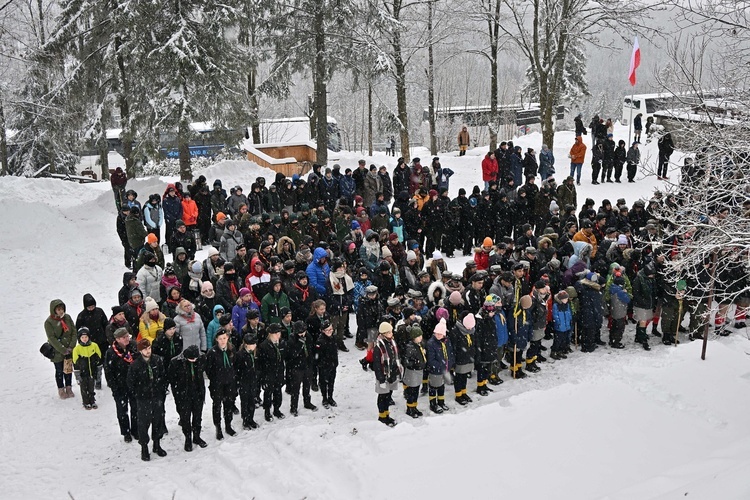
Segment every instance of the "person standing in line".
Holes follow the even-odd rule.
[[[167,379],[164,371],[162,358],[152,354],[151,343],[148,339],[142,339],[136,344],[140,355],[131,365],[128,371],[127,380],[128,389],[132,392],[137,401],[137,414],[138,436],[141,447],[141,459],[149,462],[150,456],[148,447],[149,439],[149,428],[151,428],[151,436],[153,441],[152,451],[160,457],[164,457],[168,454],[160,447],[160,440],[166,430],[161,424],[164,411],[164,394],[167,388]]]

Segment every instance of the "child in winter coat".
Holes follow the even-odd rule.
[[[83,405],[86,410],[97,409],[98,407],[95,400],[95,379],[98,368],[102,363],[102,355],[98,345],[91,341],[88,327],[82,327],[78,332],[78,342],[73,349],[72,354],[73,362],[81,388],[81,393]]]
[[[332,398],[333,394],[337,368],[338,364],[338,348],[333,333],[333,327],[329,321],[324,321],[322,330],[315,344],[315,365],[320,382],[319,387],[323,399],[322,403],[325,408],[336,407],[338,403]],[[304,322],[299,321],[294,324],[300,323],[304,326]]]
[[[255,400],[257,389],[256,355],[257,337],[252,334],[245,334],[242,344],[234,360],[234,365],[241,405],[241,416],[244,430],[257,429],[258,425],[254,420],[255,406]]]
[[[532,308],[532,318],[533,327],[532,336],[529,349],[526,358],[527,371],[535,372],[539,370],[537,362],[545,362],[546,358],[541,354],[542,350],[542,341],[545,335],[547,323],[548,302],[550,297],[550,291],[549,286],[544,280],[540,280],[535,284],[535,288],[532,294],[533,303]]]
[[[451,331],[449,337],[454,349],[455,357],[455,375],[453,379],[456,403],[464,406],[473,400],[466,394],[466,388],[468,376],[474,369],[475,355],[475,332],[476,320],[473,313],[468,311],[464,311],[461,316],[461,320],[457,323]]]
[[[569,301],[569,294],[564,290],[562,290],[555,295],[552,311],[553,337],[553,344],[551,350],[551,357],[556,360],[563,359],[567,359],[567,349],[570,343],[571,334],[573,327],[573,313]]]
[[[212,314],[213,318],[209,323],[206,329],[206,342],[209,349],[214,346],[214,341],[216,333],[220,327],[220,319],[225,313],[224,307],[219,304],[214,306]]]
[[[609,287],[609,307],[611,319],[609,342],[610,347],[621,349],[625,346],[621,343],[627,321],[627,310],[632,298],[625,288],[625,278],[619,270],[615,271],[613,280]]]
[[[532,311],[533,301],[531,295],[523,295],[520,299],[519,303],[520,307],[514,312],[513,316],[508,323],[509,337],[509,348],[506,353],[511,373],[514,379],[519,378],[525,378],[527,375],[522,370],[523,353],[531,338],[533,326],[532,319]],[[534,364],[527,365],[527,370],[533,372],[538,371]]]
[[[391,427],[395,426],[396,421],[389,416],[389,407],[393,404],[392,393],[397,387],[403,371],[396,343],[393,337],[393,328],[390,323],[382,322],[379,327],[379,334],[373,349],[373,369],[376,379],[377,404],[379,415],[379,421]]]
[[[359,279],[354,283],[353,304],[355,314],[358,310],[359,304],[361,299],[365,296],[366,292],[365,293],[366,288],[374,284],[370,281],[369,274],[364,266],[359,268],[359,273],[358,271]]]
[[[494,295],[488,295],[485,299],[483,306],[477,318],[475,333],[476,341],[477,381],[477,393],[482,396],[486,396],[493,390],[487,386],[492,368],[497,362],[498,346],[498,342],[497,327],[495,317],[497,313],[497,308]],[[497,384],[502,382],[496,377],[494,382]]]
[[[417,409],[420,386],[422,382],[424,369],[427,363],[426,352],[422,346],[423,332],[419,326],[411,326],[409,329],[410,342],[406,345],[403,355],[404,375],[402,380],[404,387],[404,396],[407,408],[406,414],[414,418],[420,418],[423,414]]]
[[[446,336],[447,328],[445,320],[441,318],[434,330],[433,335],[427,343],[427,364],[429,387],[429,394],[430,408],[433,413],[439,414],[449,409],[444,401],[444,393],[446,380],[449,384],[452,380],[451,372],[453,371],[455,363],[455,356],[452,344]]]

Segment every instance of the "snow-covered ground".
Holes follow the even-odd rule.
[[[745,425],[750,404],[750,342],[743,331],[709,343],[707,361],[701,361],[698,342],[669,348],[657,343],[650,353],[634,346],[632,329],[626,332],[627,348],[618,352],[604,347],[593,354],[574,353],[568,360],[543,364],[540,373],[518,381],[507,380],[485,399],[469,392],[475,402],[462,409],[447,395],[451,413],[414,420],[404,416],[404,400],[397,392],[393,415],[400,424],[392,430],[377,422],[373,375],[360,370],[357,350],[342,355],[335,394],[339,407],[268,423],[262,421],[259,429],[217,442],[213,439],[209,398],[204,411],[203,426],[208,448],[185,453],[172,398],[167,399],[167,425],[171,432],[162,443],[169,456],[142,463],[137,443],[125,444],[119,435],[113,401],[107,387],[97,393],[98,411],[83,411],[77,386],[75,400],[59,400],[55,390],[52,365],[38,353],[50,299],[63,298],[73,318],[82,308],[83,293],[92,293],[106,312],[115,303],[123,272],[121,247],[115,231],[115,209],[108,183],[81,185],[55,180],[0,177],[0,255],[2,259],[0,366],[4,381],[0,388],[0,464],[3,499],[52,498],[144,498],[148,499],[269,498],[381,499],[386,498],[578,498],[640,499],[661,498],[750,498],[750,441]],[[629,204],[639,197],[649,197],[656,180],[593,186],[586,166],[578,199],[625,198]],[[454,169],[450,193],[481,183],[480,161],[485,149],[474,149],[462,158],[440,154],[442,165]],[[258,174],[272,181],[274,173],[245,162],[226,162],[203,171],[210,183],[220,177],[226,186],[250,184]],[[567,152],[574,139],[570,131],[556,135],[557,179],[567,176]],[[167,179],[149,178],[128,183],[145,199],[150,192],[162,192]],[[515,140],[519,146],[541,148],[539,134]],[[341,152],[338,163],[355,167],[359,154]],[[380,155],[367,160],[393,168],[395,159]],[[655,161],[655,144],[646,145],[643,157]],[[465,257],[450,260],[451,270],[462,270]],[[426,165],[430,157],[427,151],[416,151]],[[627,129],[618,129],[615,139],[627,138]],[[289,411],[286,395],[282,411]]]

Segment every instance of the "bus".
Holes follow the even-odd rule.
[[[624,125],[629,125],[631,119],[634,119],[638,113],[642,113],[642,122],[645,127],[646,118],[653,117],[655,113],[675,109],[688,109],[700,104],[705,99],[710,99],[718,96],[718,92],[714,91],[706,92],[681,92],[673,93],[669,92],[661,93],[637,94],[625,97],[623,103],[621,123]]]

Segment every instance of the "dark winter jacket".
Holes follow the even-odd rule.
[[[85,308],[90,305],[96,305],[96,301],[91,294],[85,294],[83,298],[84,309],[78,315],[75,325],[77,330],[84,326],[89,329],[91,340],[99,346],[103,354],[109,346],[106,335],[106,328],[109,322],[106,314],[101,308],[96,307],[92,312]]]
[[[497,352],[498,342],[496,321],[494,317],[490,317],[486,312],[482,312],[482,316],[478,316],[475,331],[475,358],[481,363],[491,363],[497,360]]]
[[[162,331],[157,336],[152,345],[152,352],[162,357],[165,366],[165,370],[169,372],[172,359],[181,354],[183,349],[183,340],[180,334],[175,332],[170,340]]]
[[[285,359],[286,345],[282,340],[278,344],[274,344],[270,339],[265,339],[259,346],[257,360],[258,364],[259,380],[262,386],[280,387],[284,383],[285,377]]]
[[[475,339],[474,335],[475,329],[468,330],[459,320],[450,331],[448,335],[454,351],[456,368],[463,373],[467,373],[467,364],[469,372],[473,369],[475,354]]]
[[[636,307],[650,310],[655,306],[654,297],[654,280],[645,275],[645,270],[640,270],[632,283],[633,297],[633,307]]]
[[[317,342],[315,344],[315,363],[319,370],[334,369],[338,366],[338,349],[335,337],[331,336],[327,336],[323,334],[318,336]]]
[[[123,394],[129,391],[127,382],[128,372],[132,364],[140,355],[137,353],[135,341],[131,341],[127,347],[122,350],[118,343],[113,343],[104,355],[104,371],[107,384],[111,390],[115,393]]]
[[[156,399],[163,400],[167,389],[167,376],[165,372],[162,357],[152,354],[147,362],[144,358],[139,356],[131,365],[127,376],[127,384],[128,388],[137,400],[145,400]]]
[[[241,348],[234,358],[234,367],[236,380],[240,390],[253,390],[257,387],[256,353],[248,351],[244,348]]]
[[[205,353],[206,360],[205,367],[206,374],[209,380],[209,390],[213,393],[219,392],[226,395],[227,389],[232,390],[236,389],[236,383],[233,365],[235,353],[229,343],[224,351],[217,345],[215,345]]]
[[[390,341],[381,336],[377,340],[373,349],[373,359],[372,366],[376,379],[379,384],[392,384],[401,378],[401,368],[398,351],[395,344],[395,339]]]
[[[205,386],[204,375],[205,355],[200,356],[192,363],[186,359],[182,353],[172,360],[167,371],[174,399],[179,412],[183,406],[187,406],[194,401],[205,401]]]
[[[287,373],[291,373],[297,371],[301,371],[306,372],[312,370],[315,357],[314,347],[311,339],[306,335],[303,337],[295,335],[287,342],[286,357],[286,365]]]
[[[448,370],[453,370],[455,365],[455,356],[453,347],[451,341],[446,337],[439,341],[434,335],[427,341],[427,369],[430,374],[437,375],[441,375]]]

